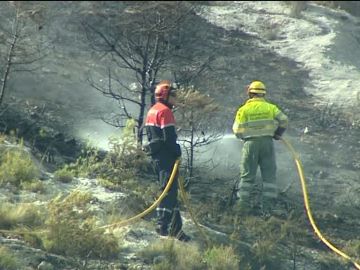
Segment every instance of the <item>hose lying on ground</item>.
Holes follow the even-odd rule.
[[[291,153],[295,162],[300,179],[301,183],[302,190],[304,203],[307,215],[314,231],[318,237],[326,246],[339,255],[352,263],[356,268],[360,270],[360,265],[353,259],[348,255],[343,252],[337,248],[326,239],[322,234],[318,228],[313,217],[310,206],[308,196],[307,188],[304,174],[301,162],[299,158],[291,144],[286,140],[283,137],[282,140],[285,145]]]
[[[173,169],[168,182],[165,188],[157,200],[155,200],[153,204],[142,212],[126,220],[107,225],[99,227],[100,228],[104,229],[105,228],[115,227],[119,227],[131,224],[137,221],[141,218],[153,211],[160,203],[162,200],[167,194],[174,180],[176,173],[177,173],[180,161],[181,160],[177,159],[173,167]]]

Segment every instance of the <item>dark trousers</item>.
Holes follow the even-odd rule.
[[[169,234],[175,236],[181,230],[182,226],[182,221],[179,209],[179,203],[177,198],[178,194],[178,172],[177,172],[174,179],[172,184],[167,194],[163,199],[158,206],[156,210],[157,214],[157,225],[166,231],[169,231]],[[176,159],[172,156],[166,151],[160,151],[159,153],[152,157],[154,162],[155,167],[162,192],[164,190],[170,178]]]

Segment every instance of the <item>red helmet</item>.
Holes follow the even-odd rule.
[[[167,80],[162,80],[164,81],[160,81],[158,85],[156,86],[155,91],[155,97],[158,101],[160,99],[164,100],[167,100],[169,96],[170,91],[172,90],[171,83],[171,82]]]

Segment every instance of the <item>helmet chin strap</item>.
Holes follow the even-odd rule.
[[[173,108],[175,106],[169,102],[170,96],[172,89],[170,89],[167,94],[167,96],[165,102],[165,103],[169,105],[170,108]]]
[[[165,103],[169,108],[173,109],[174,108],[174,104],[171,104],[168,100],[168,98],[165,102]]]
[[[175,106],[168,101],[169,100],[169,96],[165,99],[159,99],[158,102],[160,102],[164,104],[170,108],[171,109],[175,108],[173,107]]]

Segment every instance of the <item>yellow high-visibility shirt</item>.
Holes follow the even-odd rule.
[[[254,97],[250,99],[242,106],[238,110],[232,128],[235,135],[239,138],[246,138],[266,136],[274,136],[275,131],[279,127],[286,129],[288,124],[288,119],[286,115],[275,105],[268,102],[263,98]]]

